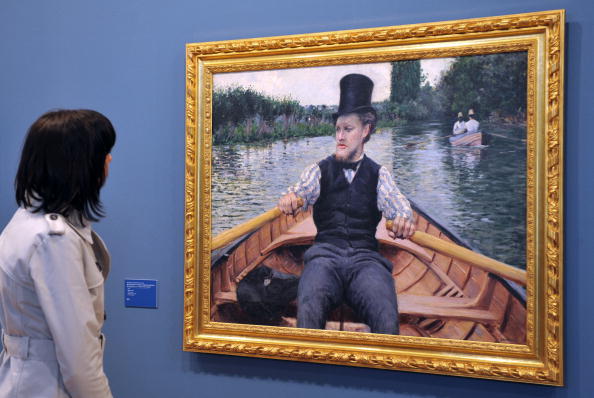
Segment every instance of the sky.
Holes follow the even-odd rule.
[[[259,92],[277,98],[290,98],[297,101],[302,105],[337,105],[340,96],[339,87],[339,80],[345,75],[351,73],[363,73],[372,79],[374,83],[372,102],[380,102],[388,99],[390,92],[390,76],[391,68],[390,63],[377,63],[375,64],[363,64],[299,68],[249,72],[225,73],[214,74],[214,80],[215,90],[235,86],[250,87]],[[449,68],[454,59],[450,58],[421,59],[421,71],[431,85],[435,86],[439,80],[441,73]]]

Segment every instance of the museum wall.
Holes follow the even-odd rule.
[[[105,366],[115,397],[149,397],[344,397],[460,398],[469,397],[594,397],[594,347],[590,335],[593,328],[594,234],[588,226],[594,224],[594,158],[590,153],[594,146],[593,77],[594,2],[573,0],[425,1],[279,1],[271,0],[206,2],[187,0],[171,1],[42,1],[2,0],[0,11],[0,225],[5,226],[15,209],[12,186],[23,136],[33,119],[51,108],[94,108],[112,119],[118,133],[110,175],[102,196],[108,216],[95,226],[111,249],[114,267],[106,285],[107,339]],[[183,254],[185,43],[439,21],[547,10],[561,8],[567,11],[565,178],[565,353],[566,387],[562,388],[432,375],[182,352]],[[158,279],[159,283],[159,309],[124,308],[124,278]]]

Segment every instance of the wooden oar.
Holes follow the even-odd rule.
[[[484,270],[493,273],[502,277],[520,284],[526,286],[527,280],[526,271],[521,269],[498,261],[486,256],[480,254],[451,242],[446,241],[421,231],[416,231],[409,239],[418,244],[425,247],[451,256],[464,261],[471,263]],[[390,220],[386,222],[386,228],[392,231],[393,222]]]
[[[282,214],[281,210],[277,207],[276,207],[260,215],[230,229],[221,233],[214,238],[211,243],[211,250],[215,250],[219,248],[223,247],[242,236],[257,229],[268,222],[273,220]]]
[[[277,207],[276,207],[258,216],[257,216],[218,235],[211,241],[211,250],[215,250],[219,248],[223,247],[242,236],[255,230],[270,221],[274,220],[282,214],[281,210]],[[303,208],[304,202],[302,198],[298,197],[297,202],[298,208],[296,212],[298,212],[302,206]]]

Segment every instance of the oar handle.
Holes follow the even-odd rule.
[[[266,212],[241,224],[234,227],[221,233],[212,239],[211,244],[211,250],[215,250],[225,246],[238,238],[259,228],[263,225],[279,217],[282,213],[278,207],[274,207]],[[299,207],[303,206],[304,202],[302,198],[298,197],[297,203]]]
[[[409,239],[415,243],[428,248],[448,255],[473,264],[486,271],[493,273],[502,277],[520,284],[526,286],[527,280],[526,271],[521,269],[498,261],[486,256],[480,254],[466,248],[439,238],[421,231],[416,231]],[[391,231],[393,227],[393,221],[389,219],[386,223],[386,228]]]

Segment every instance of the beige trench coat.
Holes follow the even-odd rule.
[[[110,266],[109,256],[102,241],[91,229],[90,225],[80,225],[74,218],[68,219],[56,214],[33,213],[20,207],[0,236],[0,323],[2,327],[3,350],[0,356],[0,398],[52,398],[56,397],[89,398],[108,398],[112,396],[103,368],[103,338],[101,333],[104,317],[104,281]]]

